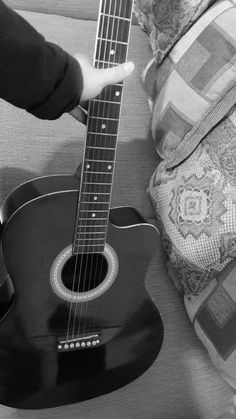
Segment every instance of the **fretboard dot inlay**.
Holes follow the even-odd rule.
[[[115,54],[115,50],[113,49],[110,50],[110,55],[114,55]]]
[[[103,130],[106,129],[106,123],[105,125],[103,122],[102,127]]]
[[[96,216],[96,214],[94,213],[92,213],[92,217],[95,218]]]
[[[120,96],[120,92],[118,91],[116,91],[115,94],[116,96]]]
[[[91,165],[90,167],[90,164],[86,164],[86,169],[90,169]]]
[[[112,166],[110,165],[108,165],[108,170],[111,170],[112,168]]]
[[[94,196],[94,201],[95,201],[99,198],[97,196]]]

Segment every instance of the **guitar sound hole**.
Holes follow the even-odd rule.
[[[65,287],[70,290],[76,292],[80,292],[80,293],[92,290],[93,289],[100,285],[105,278],[107,273],[108,268],[108,264],[106,259],[103,254],[97,253],[91,254],[83,254],[73,255],[65,264],[62,270],[62,281]]]

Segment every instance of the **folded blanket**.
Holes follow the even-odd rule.
[[[219,0],[210,7],[179,40],[158,67],[154,58],[144,71],[144,81],[152,111],[152,131],[157,151],[162,160],[151,178],[148,192],[156,214],[164,248],[167,252],[169,273],[179,291],[182,292],[186,309],[198,335],[210,354],[212,360],[229,384],[236,388],[236,258],[236,86],[236,0]]]

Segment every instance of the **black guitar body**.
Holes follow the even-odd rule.
[[[110,210],[110,217],[107,239],[107,260],[100,255],[95,264],[100,263],[102,276],[96,284],[85,278],[81,284],[77,283],[77,294],[89,298],[84,302],[70,302],[67,297],[63,298],[63,289],[72,292],[72,278],[77,261],[76,257],[67,252],[63,253],[63,249],[69,249],[73,239],[74,223],[77,205],[78,178],[64,175],[39,178],[22,185],[9,196],[2,207],[3,233],[2,244],[6,269],[10,277],[0,290],[0,301],[5,299],[7,305],[6,288],[10,290],[10,278],[14,288],[14,297],[10,308],[2,318],[0,324],[0,403],[8,406],[26,409],[40,409],[78,402],[99,396],[117,389],[138,377],[152,364],[160,350],[163,338],[163,325],[159,312],[147,293],[144,282],[147,269],[156,249],[157,232],[155,228],[144,221],[136,211],[130,208],[119,208]],[[73,337],[68,336],[68,320],[70,325],[69,333],[73,325]],[[61,275],[61,289],[55,281]],[[84,265],[80,260],[80,269],[85,270]],[[9,291],[8,299],[12,301],[12,295]],[[89,261],[93,261],[91,254]]]

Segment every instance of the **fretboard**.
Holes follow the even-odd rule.
[[[123,89],[123,82],[105,87],[99,95],[89,103],[87,131],[82,172],[73,249],[74,253],[95,253],[102,252],[105,246],[112,190],[115,162],[120,113]],[[131,23],[133,0],[101,0],[100,5],[94,59],[94,67],[99,68],[109,68],[126,61],[127,57]]]

